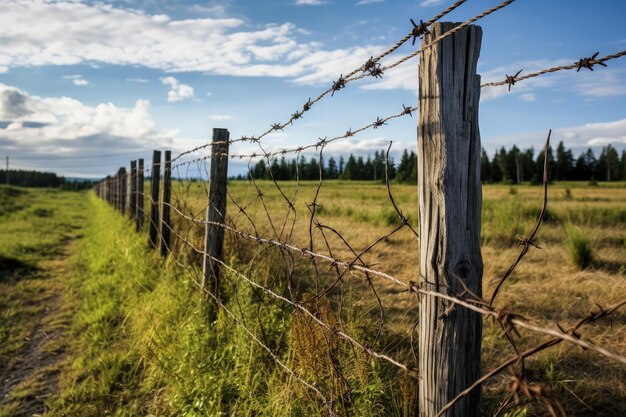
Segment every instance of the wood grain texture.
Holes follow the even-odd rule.
[[[163,185],[160,227],[160,234],[161,238],[160,243],[160,252],[162,256],[166,256],[169,252],[171,231],[171,222],[170,215],[171,209],[170,205],[171,195],[171,150],[164,151],[164,162]]]
[[[157,248],[159,240],[158,241],[159,209],[160,172],[161,162],[161,151],[154,150],[153,152],[151,178],[151,209],[150,213],[149,236],[150,243],[153,248]]]
[[[481,193],[480,172],[480,137],[478,123],[478,110],[480,91],[480,78],[476,73],[482,35],[481,29],[476,26],[469,26],[424,51],[421,55],[419,77],[418,155],[418,172],[420,255],[421,288],[458,296],[463,293],[463,283],[477,295],[481,295],[483,266],[480,248]],[[420,417],[434,417],[445,404],[480,377],[480,357],[482,330],[481,316],[433,297],[422,297],[420,305],[419,340],[419,385],[418,396]],[[475,390],[446,413],[447,417],[480,417],[480,390]],[[455,27],[456,23],[440,23],[433,25],[430,36],[425,36],[424,43]]]
[[[136,178],[137,174],[137,160],[132,160],[130,164],[131,169],[129,180],[129,214],[133,220],[136,216],[137,192],[137,182]]]
[[[227,178],[229,139],[229,132],[225,129],[214,128],[210,171],[209,200],[206,217],[208,222],[224,224],[225,220],[227,196]],[[205,257],[203,267],[204,276],[203,287],[210,291],[219,299],[220,295],[220,264],[211,258],[223,259],[224,231],[223,227],[208,223],[205,230]]]
[[[137,163],[136,188],[137,192],[136,213],[136,232],[143,230],[144,220],[144,160],[140,158]]]

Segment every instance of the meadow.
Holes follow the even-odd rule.
[[[182,239],[202,248],[203,225],[173,213],[175,235],[171,256],[165,260],[147,246],[147,235],[131,233],[133,224],[90,193],[61,193],[50,199],[48,191],[27,190],[27,196],[4,198],[3,232],[34,234],[43,229],[54,243],[68,239],[67,219],[62,216],[44,230],[32,213],[76,213],[59,208],[74,200],[88,215],[75,218],[81,233],[70,258],[71,272],[64,278],[75,307],[67,340],[67,358],[60,370],[57,394],[46,399],[47,415],[183,415],[187,416],[240,415],[305,416],[326,414],[326,405],[292,375],[285,372],[244,330],[249,328],[283,363],[334,401],[333,407],[338,414],[364,416],[413,415],[416,379],[386,362],[372,357],[320,328],[312,319],[243,281],[242,275],[317,312],[318,316],[373,349],[408,365],[414,364],[411,342],[418,307],[416,296],[380,276],[351,271],[338,280],[331,263],[311,263],[311,259],[226,232],[225,262],[238,273],[226,269],[223,281],[224,305],[239,318],[239,325],[221,310],[216,321],[207,323],[207,301],[196,284],[202,272],[199,257]],[[626,295],[626,183],[555,183],[549,187],[548,209],[534,246],[502,289],[496,304],[538,321],[557,322],[565,327],[587,315],[595,306],[615,303]],[[229,182],[228,224],[252,234],[275,239],[351,262],[357,253],[398,228],[401,220],[390,202],[385,185],[372,182],[328,181],[318,191],[316,182],[279,183],[285,199],[273,182]],[[528,374],[572,416],[610,416],[626,414],[626,368],[595,354],[564,343],[527,360]],[[483,190],[482,243],[485,297],[491,295],[496,282],[518,255],[516,235],[528,235],[541,208],[542,187],[533,186],[484,185]],[[407,283],[419,280],[418,240],[408,227],[402,227],[360,257],[363,263]],[[584,326],[580,334],[599,345],[625,353],[626,314],[622,309],[608,319]],[[176,183],[171,203],[188,216],[203,220],[206,207],[205,183]],[[497,324],[485,319],[483,343],[483,371],[490,369],[514,355]],[[17,331],[27,325],[10,315],[21,309],[18,295],[0,305],[6,319],[2,337],[14,346],[3,358],[22,353]],[[417,195],[415,185],[391,184],[391,191],[398,208],[413,226],[417,225]],[[484,412],[491,416],[507,393],[510,374],[505,372],[483,386]],[[5,258],[23,257],[30,265],[55,254],[36,250],[21,256],[8,240],[0,247]],[[541,402],[504,410],[506,417],[548,415]],[[547,339],[522,330],[516,341],[521,350]],[[3,294],[11,294],[19,285],[36,284],[42,280],[3,280]],[[317,223],[310,221],[313,206]],[[14,294],[32,295],[24,289]],[[0,415],[12,415],[0,407]]]

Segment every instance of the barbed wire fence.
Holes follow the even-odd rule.
[[[458,269],[447,273],[447,281],[430,282],[418,264],[403,268],[405,275],[378,267],[381,248],[399,235],[415,249],[431,236],[419,236],[424,224],[416,226],[397,203],[389,175],[391,143],[385,157],[385,192],[394,220],[382,234],[353,242],[355,234],[344,225],[331,224],[321,201],[325,183],[325,150],[328,145],[420,112],[418,123],[425,117],[420,95],[420,106],[402,105],[402,110],[332,137],[318,138],[308,145],[271,149],[263,141],[269,134],[289,128],[320,101],[332,97],[350,83],[368,77],[379,78],[405,62],[445,43],[449,48],[455,39],[475,30],[470,24],[515,2],[509,0],[451,28],[435,22],[466,2],[459,1],[425,23],[411,21],[413,29],[393,46],[337,80],[283,122],[274,123],[260,134],[230,139],[229,131],[214,128],[213,141],[172,156],[167,150],[162,163],[160,151],[154,151],[151,169],[144,166],[144,160],[131,161],[129,173],[123,168],[94,187],[97,194],[124,215],[132,216],[137,231],[148,231],[150,244],[185,270],[196,287],[205,294],[212,307],[207,320],[216,320],[220,311],[245,332],[251,343],[263,350],[287,376],[309,391],[329,415],[336,415],[352,401],[353,386],[345,375],[351,361],[372,357],[394,369],[414,387],[419,386],[421,346],[426,335],[416,334],[423,321],[416,312],[426,300],[438,300],[447,306],[435,320],[446,321],[458,308],[479,317],[491,318],[502,330],[502,337],[511,349],[512,357],[444,398],[437,399],[436,413],[419,415],[456,415],[468,405],[462,403],[484,383],[507,369],[511,370],[506,394],[494,415],[498,415],[515,405],[537,401],[552,416],[565,416],[564,408],[549,392],[527,377],[525,359],[565,342],[578,346],[618,363],[626,364],[626,356],[586,339],[580,334],[585,326],[610,316],[626,304],[626,299],[604,308],[600,306],[569,328],[525,316],[495,304],[499,290],[534,246],[548,203],[548,154],[551,132],[544,149],[543,199],[535,225],[527,237],[518,237],[520,250],[488,299],[467,284],[467,277]],[[307,329],[317,352],[327,360],[324,370],[311,373],[297,358],[299,340],[292,340],[292,354],[287,355],[269,340],[262,322],[250,323],[236,289],[246,284],[264,304],[272,302],[291,315],[294,330],[297,324]],[[294,155],[296,162],[304,152],[316,152],[318,179],[314,184],[301,181],[300,164],[295,164],[296,181],[280,182],[270,168],[268,183],[252,176],[252,164],[263,159],[269,168],[278,156]],[[597,59],[597,54],[574,63],[521,76],[521,71],[500,81],[474,85],[475,89],[513,85],[524,80],[563,70],[588,70],[625,55],[624,51]],[[412,314],[401,348],[389,341],[389,312],[398,299],[408,306],[406,314]],[[228,159],[248,160],[248,181],[244,190],[227,183]],[[381,61],[411,39],[413,43],[422,37],[422,47],[400,59],[383,66]],[[517,341],[520,329],[550,338],[522,351]],[[255,152],[229,153],[229,145],[248,142],[259,147]],[[144,177],[151,174],[149,193],[144,191]],[[476,409],[465,415],[478,415]],[[412,412],[418,406],[414,398]]]

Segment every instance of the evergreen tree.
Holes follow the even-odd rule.
[[[344,179],[350,180],[355,179],[357,167],[355,166],[357,165],[356,160],[352,154],[350,154],[350,155],[347,162],[346,163],[342,173],[341,178]],[[341,161],[340,159],[340,163],[341,165]]]
[[[596,177],[598,180],[613,181],[619,178],[621,169],[620,168],[619,157],[615,148],[609,144],[608,146],[603,148],[596,167]]]
[[[483,148],[482,147],[481,154],[481,179],[482,183],[486,183],[491,182],[491,164],[487,153],[485,149]]]
[[[341,176],[343,175],[345,166],[345,162],[343,156],[340,156],[339,162],[338,175]]]
[[[265,162],[262,158],[259,162],[257,162],[252,170],[252,177],[255,179],[264,179],[266,175],[266,166]]]
[[[326,177],[329,179],[334,179],[338,178],[339,174],[337,164],[333,157],[330,157],[328,161],[328,166],[326,170]]]
[[[570,179],[572,178],[574,162],[571,150],[565,148],[563,141],[560,141],[557,147],[556,154],[556,170],[555,179],[560,181]]]

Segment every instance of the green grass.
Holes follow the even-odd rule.
[[[50,189],[28,189],[0,186],[0,275],[0,377],[5,378],[20,369],[19,364],[28,355],[29,344],[37,337],[35,325],[44,326],[51,336],[62,333],[68,319],[66,306],[47,312],[47,300],[65,293],[68,297],[72,294],[62,275],[66,270],[62,268],[57,259],[66,252],[68,243],[80,236],[85,219],[85,194],[66,192]],[[50,374],[53,370],[33,364],[33,372],[20,372],[21,382],[10,394],[8,402],[0,410],[0,416],[11,416],[22,415],[21,401],[42,393],[45,384],[51,380]],[[55,355],[62,351],[58,338],[51,337],[37,349]]]
[[[566,246],[571,259],[574,265],[579,269],[583,270],[591,267],[595,259],[595,254],[593,241],[588,232],[571,224],[565,224],[566,240]]]
[[[49,400],[49,416],[218,416],[299,416],[322,415],[327,411],[318,397],[285,371],[222,310],[214,322],[208,322],[207,301],[195,283],[201,278],[199,257],[188,250],[183,257],[188,267],[180,267],[172,259],[164,260],[148,247],[146,234],[132,233],[133,225],[91,194],[68,194],[88,217],[80,230],[58,223],[63,204],[51,204],[60,195],[18,194],[5,199],[17,214],[2,226],[9,230],[49,224],[51,233],[38,241],[18,239],[6,250],[7,256],[20,260],[15,269],[34,267],[41,257],[53,259],[68,235],[83,234],[71,263],[76,271],[66,279],[78,303],[73,319],[67,367],[62,371],[59,395]],[[565,325],[584,316],[595,303],[607,305],[623,296],[626,286],[619,268],[626,254],[623,211],[625,189],[570,183],[551,187],[548,210],[537,240],[542,249],[531,248],[527,258],[504,286],[496,304],[538,320],[553,320]],[[309,318],[251,287],[237,275],[226,271],[222,281],[225,305],[290,368],[334,401],[333,408],[341,415],[376,416],[410,416],[415,407],[415,380],[384,362],[367,356],[320,328]],[[417,299],[378,278],[371,277],[387,313],[380,339],[373,340],[379,323],[379,310],[365,276],[353,272],[325,296],[319,306],[320,317],[375,349],[412,365],[408,334],[417,317]],[[562,345],[527,362],[530,375],[564,403],[571,416],[620,415],[624,410],[625,370],[590,353]],[[533,227],[541,206],[541,187],[516,186],[512,195],[509,186],[485,186],[482,219],[485,295],[517,255],[515,234],[526,235]],[[381,184],[340,182],[326,184],[320,193],[318,219],[342,232],[358,251],[398,225],[398,219]],[[289,258],[281,251],[239,241],[226,234],[226,262],[236,270],[280,294],[302,300],[315,292],[312,267],[307,258]],[[406,281],[417,279],[417,243],[411,233],[404,229],[374,248],[363,261]],[[587,235],[597,236],[597,268],[575,272],[566,260],[568,239],[564,225],[569,221],[583,227]],[[515,354],[503,340],[501,329],[489,320],[484,322],[483,367],[487,370]],[[309,245],[309,212],[304,204],[311,203],[316,183],[300,183],[293,243],[300,248]],[[623,352],[626,343],[618,336],[626,329],[623,314],[616,317],[609,332],[605,322],[580,329],[584,337]],[[400,210],[416,226],[417,212],[415,186],[397,184],[391,187]],[[270,212],[277,225],[290,210],[272,183],[260,182]],[[494,411],[506,392],[506,376],[484,385],[484,410]],[[207,198],[198,183],[184,196],[194,212],[201,213]],[[176,227],[202,248],[203,229],[175,217]],[[257,191],[242,182],[230,184],[230,193],[240,202],[254,201]],[[248,209],[262,236],[271,236],[264,210],[257,202]],[[506,410],[509,416],[536,416],[546,414],[539,404]],[[352,253],[329,233],[329,242],[337,258],[348,259]],[[333,282],[332,269],[320,267],[320,284],[323,288]],[[252,227],[229,202],[229,209],[239,228]],[[517,344],[522,351],[538,340],[524,331]],[[327,250],[319,235],[314,236],[317,252]],[[282,184],[289,196],[295,184]],[[9,318],[15,310],[0,309]],[[343,310],[339,310],[340,291]]]

